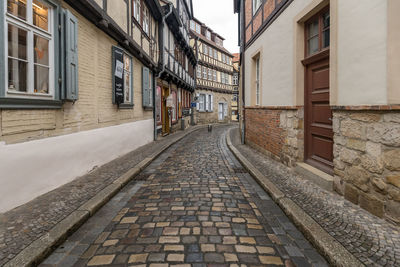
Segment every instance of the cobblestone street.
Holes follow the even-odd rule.
[[[326,262],[295,227],[277,205],[258,185],[237,161],[226,146],[225,139],[228,127],[215,127],[211,134],[204,128],[186,137],[168,149],[90,219],[44,261],[40,266],[96,266],[100,265],[119,266],[216,266],[256,266],[283,265],[290,266],[327,266]]]

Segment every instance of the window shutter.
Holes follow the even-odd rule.
[[[228,104],[226,103],[224,103],[224,116],[225,118],[228,114]]]
[[[211,112],[213,112],[213,96],[211,93]]]
[[[205,104],[206,108],[205,106],[205,111],[207,111],[208,113],[209,109],[209,97],[206,93],[205,97],[206,99]]]
[[[150,84],[149,77],[149,70],[147,67],[143,67],[142,72],[142,87],[143,103],[143,107],[148,107],[150,106],[150,102],[149,95],[150,97],[149,90],[149,82]]]
[[[196,95],[197,99],[196,104],[196,110],[199,111],[200,105],[199,101],[200,103],[200,96],[198,92]]]
[[[65,87],[64,100],[73,101],[78,100],[78,41],[78,20],[69,10],[65,10],[64,14],[65,24],[64,38],[65,56]]]

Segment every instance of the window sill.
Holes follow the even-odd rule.
[[[5,109],[59,109],[63,106],[63,101],[59,100],[47,100],[39,99],[17,98],[12,98],[8,97],[4,98],[0,98],[0,108]]]
[[[134,105],[135,104],[121,104],[117,107],[120,109],[133,109]]]

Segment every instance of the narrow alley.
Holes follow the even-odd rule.
[[[283,265],[290,266],[327,266],[326,262],[296,228],[284,213],[243,168],[227,147],[225,140],[229,126],[214,127],[211,133],[204,128],[187,136],[172,146],[152,163],[50,255],[40,266],[44,267],[57,266],[96,266],[100,265],[119,266],[226,266],[238,266],[242,264],[253,266]]]

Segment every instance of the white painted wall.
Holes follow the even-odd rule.
[[[0,144],[0,212],[4,212],[23,204],[39,196],[71,181],[89,172],[93,167],[102,165],[137,148],[153,141],[153,120],[151,119],[93,130],[17,144],[5,145]]]
[[[338,90],[338,105],[350,105],[387,104],[387,1],[381,0],[364,0],[360,1],[350,0],[338,0]]]
[[[250,90],[254,85],[250,78],[251,74],[252,57],[256,52],[262,48],[261,67],[262,72],[261,75],[262,85],[261,93],[262,97],[261,102],[261,106],[289,106],[294,105],[293,81],[294,47],[294,17],[298,15],[306,6],[312,2],[311,0],[295,0],[285,10],[245,52],[245,77],[246,81],[245,86],[246,106],[250,105],[251,101]]]

